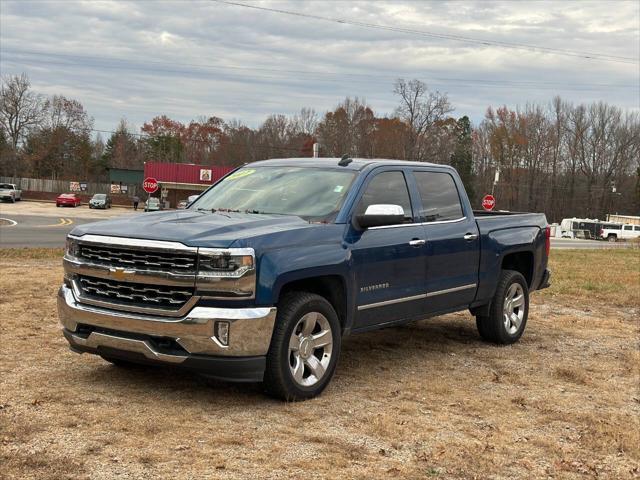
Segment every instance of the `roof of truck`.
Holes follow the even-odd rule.
[[[315,158],[303,157],[301,158],[295,158],[273,159],[254,162],[249,165],[272,166],[285,166],[308,167],[339,167],[338,163],[341,161],[341,158]],[[351,170],[361,170],[370,165],[380,166],[387,165],[410,166],[433,166],[444,167],[444,165],[439,165],[431,163],[412,161],[384,159],[375,159],[353,158],[351,162],[341,168]]]

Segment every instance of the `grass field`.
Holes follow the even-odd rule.
[[[288,405],[262,396],[259,386],[215,383],[184,372],[165,369],[119,369],[93,356],[71,354],[56,322],[55,295],[61,280],[60,251],[36,250],[0,250],[0,307],[2,326],[0,357],[0,478],[106,478],[367,478],[637,478],[640,474],[640,355],[639,351],[640,279],[640,250],[552,251],[553,287],[533,295],[528,327],[520,343],[503,348],[481,343],[469,313],[455,314],[348,338],[333,382],[320,398]]]

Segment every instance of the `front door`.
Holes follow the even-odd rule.
[[[405,213],[405,224],[370,228],[363,231],[351,231],[347,239],[351,244],[353,268],[356,285],[356,300],[357,310],[354,323],[354,329],[360,329],[417,316],[423,312],[425,295],[425,271],[426,267],[424,233],[423,227],[414,221],[413,210],[403,170],[386,170],[375,174],[364,187],[364,192],[353,214],[363,213],[370,204],[387,204],[400,205]]]

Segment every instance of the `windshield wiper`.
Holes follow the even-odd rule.
[[[248,214],[268,215],[282,215],[284,214],[280,214],[271,212],[267,212],[255,209],[248,209],[244,212]]]
[[[208,209],[210,208],[203,208],[199,207],[196,211],[215,213],[240,213],[240,210],[236,209],[224,208],[217,208],[219,209],[214,208]]]
[[[202,212],[206,212],[215,213],[231,218],[227,213],[240,213],[240,210],[236,209],[222,208],[217,208],[219,209],[214,208],[208,209],[199,207],[196,211]]]

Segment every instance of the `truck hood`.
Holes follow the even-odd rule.
[[[81,225],[73,229],[71,234],[78,236],[88,234],[157,240],[174,241],[190,246],[221,248],[228,248],[238,240],[257,237],[273,233],[311,227],[309,223],[296,216],[264,215],[237,213],[216,213],[182,210],[176,211],[149,213],[125,216],[116,219]]]

